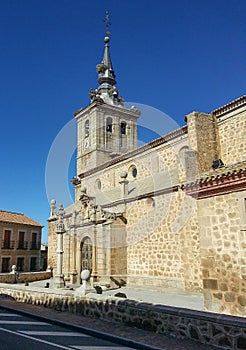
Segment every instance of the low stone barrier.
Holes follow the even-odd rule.
[[[37,281],[49,279],[51,276],[51,272],[43,271],[39,271],[41,272],[24,272],[19,274],[18,279],[18,283],[32,282]]]
[[[6,273],[1,273],[0,276],[0,283],[8,283],[12,284],[15,283],[16,279],[16,276],[14,274]]]
[[[15,274],[11,273],[1,273],[0,276],[0,283],[7,283],[12,284],[17,282],[17,279],[19,284],[20,283],[31,282],[38,281],[48,279],[51,277],[51,272],[44,271],[40,271],[38,272],[27,272],[19,273],[18,275],[18,279],[17,277]]]
[[[57,292],[53,290],[47,291],[41,291],[37,288],[28,289],[27,287],[15,285],[14,288],[0,287],[0,293],[10,295],[18,301],[40,305],[60,311],[67,311],[85,316],[120,322],[130,326],[135,327],[178,338],[186,338],[222,349],[246,350],[246,318],[185,309],[139,302],[120,298],[100,296],[96,294],[85,297],[75,297],[73,292],[69,290],[62,290]]]

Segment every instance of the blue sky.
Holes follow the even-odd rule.
[[[151,106],[167,114],[179,125],[184,125],[183,117],[193,110],[209,112],[245,94],[246,0],[171,0],[133,0],[115,1],[93,0],[89,1],[75,0],[1,0],[0,5],[0,40],[1,54],[0,75],[1,79],[0,94],[1,128],[0,144],[1,148],[0,158],[1,170],[0,193],[0,209],[21,212],[44,224],[43,241],[47,241],[47,219],[49,215],[49,205],[46,194],[45,181],[45,167],[51,145],[62,128],[73,119],[73,112],[89,103],[88,89],[97,87],[97,77],[95,65],[101,61],[103,52],[104,24],[102,20],[107,9],[110,13],[111,31],[110,51],[120,93],[126,101],[132,101]],[[74,170],[72,161],[67,181],[72,177]]]

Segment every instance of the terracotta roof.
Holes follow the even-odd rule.
[[[232,164],[223,166],[219,168],[202,173],[198,178],[186,184],[187,186],[194,185],[200,183],[208,182],[212,180],[223,178],[226,176],[231,175],[235,175],[244,173],[246,169],[246,161],[236,163]]]
[[[14,212],[11,212],[0,210],[0,222],[17,223],[27,225],[29,225],[42,227],[44,226],[28,217],[23,214]]]
[[[198,198],[207,197],[212,195],[212,192],[214,195],[218,194],[238,191],[246,189],[246,161],[236,163],[229,166],[226,166],[204,173],[198,178],[191,182],[182,185],[181,188],[186,191],[187,194],[194,195]]]

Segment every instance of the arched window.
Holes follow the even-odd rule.
[[[181,165],[185,170],[185,156],[187,152],[188,150],[189,152],[189,148],[188,146],[184,146],[179,150],[178,154],[178,158]]]
[[[112,133],[112,118],[110,117],[108,117],[106,123],[106,131]]]
[[[89,136],[89,120],[87,119],[85,123],[85,137]]]

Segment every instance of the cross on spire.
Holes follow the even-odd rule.
[[[107,10],[105,14],[105,19],[103,21],[105,22],[106,32],[105,30],[106,35],[110,35],[111,34],[109,30],[109,27],[111,24],[109,20],[109,13]]]

